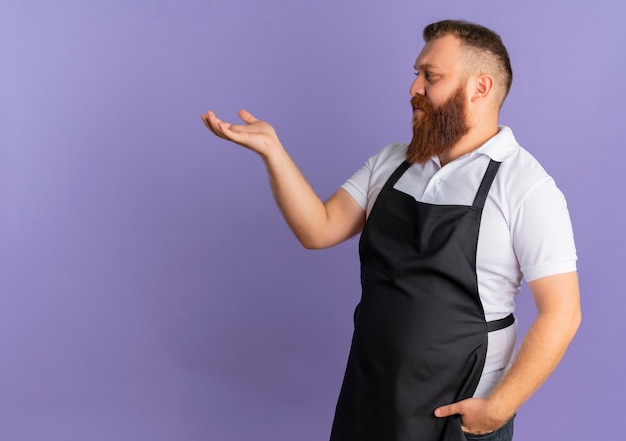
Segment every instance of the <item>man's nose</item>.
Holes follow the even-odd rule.
[[[424,80],[422,75],[418,74],[417,74],[415,79],[411,85],[410,88],[410,94],[411,96],[420,95],[425,95],[424,84]]]

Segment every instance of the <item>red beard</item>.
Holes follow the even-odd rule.
[[[469,130],[465,118],[465,96],[463,87],[461,87],[445,102],[436,108],[424,97],[418,94],[411,99],[412,107],[424,110],[422,114],[413,118],[413,137],[407,151],[407,161],[411,163],[423,163],[433,156],[439,156],[453,147]]]

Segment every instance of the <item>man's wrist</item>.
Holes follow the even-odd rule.
[[[505,399],[507,398],[502,391],[495,390],[487,399],[490,415],[493,419],[500,426],[504,425],[517,412],[518,408],[510,399]]]

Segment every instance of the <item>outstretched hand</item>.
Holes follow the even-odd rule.
[[[479,398],[470,398],[452,404],[440,407],[435,410],[435,416],[442,418],[457,414],[461,416],[462,428],[464,432],[475,434],[484,434],[492,432],[503,426],[511,416],[505,416],[499,415],[502,413],[500,408],[488,400]]]
[[[233,142],[250,149],[264,156],[274,149],[281,145],[277,135],[274,129],[269,123],[259,120],[246,110],[240,110],[238,114],[245,125],[238,125],[225,122],[216,117],[214,111],[209,111],[205,114],[201,116],[205,125],[212,133],[221,138]]]

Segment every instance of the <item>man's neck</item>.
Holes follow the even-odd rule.
[[[499,128],[497,122],[481,129],[476,128],[470,129],[470,131],[450,149],[439,156],[439,160],[442,167],[458,158],[467,154],[479,148],[499,132]]]

